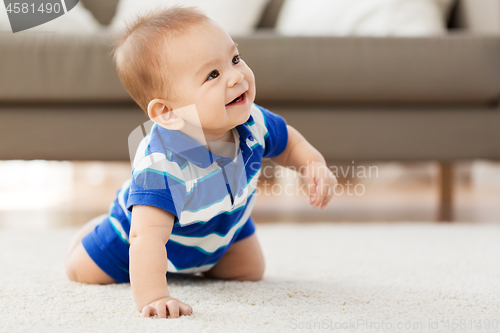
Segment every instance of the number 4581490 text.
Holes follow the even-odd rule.
[[[34,12],[43,13],[60,13],[62,9],[60,3],[51,4],[53,3],[42,3],[39,5],[35,6],[35,4],[21,3],[9,3],[6,9],[7,13],[16,13],[14,14],[23,13],[36,13]]]

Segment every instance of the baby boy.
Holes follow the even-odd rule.
[[[264,260],[250,215],[255,201],[257,181],[261,170],[261,158],[269,158],[277,164],[301,170],[308,192],[311,206],[323,208],[331,199],[336,180],[326,166],[323,156],[279,116],[255,104],[256,87],[253,73],[239,55],[237,45],[221,27],[194,8],[172,7],[143,15],[130,25],[114,51],[119,75],[127,91],[154,123],[139,145],[133,164],[132,178],[123,185],[108,213],[87,223],[72,240],[66,257],[66,271],[70,280],[84,283],[99,284],[130,282],[136,307],[145,317],[175,318],[193,313],[191,306],[171,296],[167,286],[167,275],[199,274],[209,278],[256,281],[264,277]]]

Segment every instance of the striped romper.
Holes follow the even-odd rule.
[[[133,164],[132,176],[117,192],[117,198],[110,206],[109,213],[100,217],[102,221],[81,241],[88,254],[101,269],[118,282],[129,282],[129,236],[131,221],[131,212],[134,205],[146,205],[160,208],[173,214],[175,218],[171,235],[166,245],[168,264],[168,274],[193,274],[207,271],[215,265],[233,243],[252,235],[255,231],[255,226],[250,216],[254,204],[258,178],[260,174],[262,158],[269,158],[282,154],[289,140],[285,119],[253,103],[249,119],[232,130],[236,145],[234,158],[218,156],[182,132],[166,129],[154,124],[139,145]]]

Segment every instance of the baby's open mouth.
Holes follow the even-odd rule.
[[[243,101],[245,98],[245,93],[242,94],[229,103],[225,105],[229,105],[233,104]]]

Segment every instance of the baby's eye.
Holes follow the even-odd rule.
[[[220,75],[218,70],[213,70],[215,71],[212,71],[209,75],[206,80],[208,80],[206,81],[210,80],[217,78]]]
[[[240,57],[239,53],[238,55],[235,55],[232,60],[233,65],[235,65],[239,63],[241,58]]]

